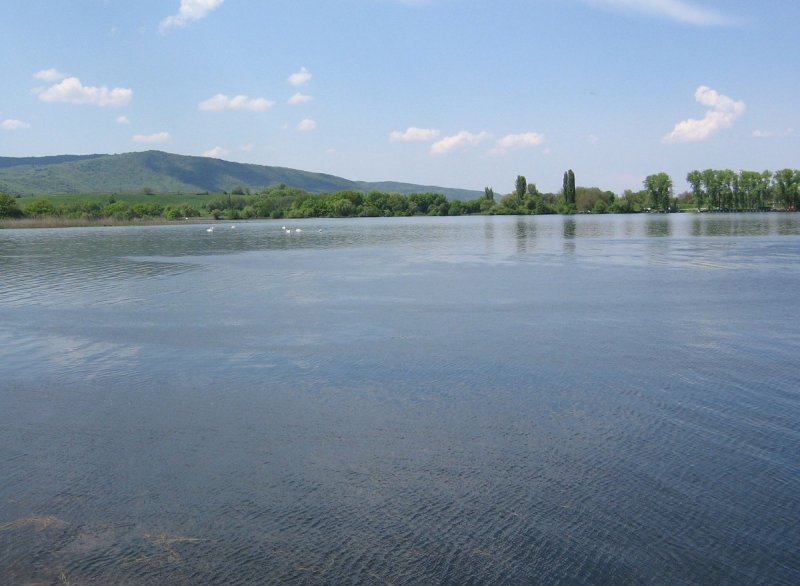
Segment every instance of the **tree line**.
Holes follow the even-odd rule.
[[[690,171],[686,178],[692,190],[678,196],[674,195],[672,177],[663,172],[647,176],[640,191],[627,190],[620,196],[598,188],[576,186],[574,171],[570,169],[564,173],[562,189],[559,193],[542,193],[522,175],[517,176],[513,192],[496,199],[493,187],[486,187],[482,197],[466,201],[456,199],[450,200],[440,193],[418,193],[407,195],[389,192],[340,191],[328,194],[314,194],[284,184],[267,187],[254,194],[241,186],[219,196],[210,196],[200,205],[184,203],[165,205],[156,201],[133,203],[111,196],[105,201],[81,201],[57,204],[48,199],[35,199],[20,208],[16,198],[0,192],[0,218],[29,218],[58,217],[72,219],[99,220],[107,218],[123,221],[154,219],[174,220],[205,216],[221,219],[401,216],[428,215],[513,214],[630,213],[654,211],[663,212],[676,211],[682,206],[693,205],[697,210],[720,211],[762,211],[772,209],[796,210],[800,196],[800,170],[788,169],[761,172],[721,170]],[[144,195],[157,196],[148,189]]]
[[[771,209],[782,209],[796,211],[800,192],[800,169],[784,169],[776,171],[740,171],[707,169],[702,171],[696,170],[690,171],[686,178],[691,187],[691,194],[697,209],[707,209],[717,211],[761,211]]]

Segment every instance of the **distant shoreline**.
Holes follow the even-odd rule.
[[[0,230],[7,229],[39,229],[93,227],[119,227],[200,224],[222,224],[234,222],[244,223],[250,221],[279,220],[271,218],[235,219],[216,219],[209,217],[197,217],[174,220],[163,218],[138,218],[130,220],[126,220],[111,218],[91,219],[81,218],[67,218],[55,216],[51,217],[27,218],[5,218],[0,220]],[[691,209],[684,209],[666,214],[651,212],[636,212],[632,214],[611,213],[601,214],[582,213],[563,215],[564,218],[587,215],[598,216],[663,215],[686,213],[702,215],[733,214],[753,213],[760,214],[776,214],[791,213],[793,210],[772,210],[743,212],[739,211],[721,212]],[[322,218],[283,218],[282,221],[293,220],[306,220]],[[473,214],[477,215],[490,216],[494,214]],[[354,218],[354,216],[348,216],[341,219]],[[531,214],[519,214],[524,217]],[[337,219],[329,217],[324,219]]]
[[[37,229],[60,228],[91,227],[117,227],[140,226],[219,223],[219,221],[209,218],[192,218],[185,220],[170,220],[162,218],[156,218],[125,220],[120,220],[112,218],[93,219],[77,218],[45,217],[41,218],[8,218],[0,220],[0,229]]]

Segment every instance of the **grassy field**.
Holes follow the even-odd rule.
[[[21,208],[31,201],[48,200],[56,206],[84,202],[98,203],[103,205],[108,204],[112,200],[119,202],[126,202],[132,205],[154,203],[165,207],[170,206],[175,207],[185,204],[201,210],[208,202],[227,199],[228,196],[222,193],[199,193],[195,194],[183,193],[166,193],[146,194],[141,192],[133,193],[112,193],[93,193],[41,195],[32,195],[22,196],[16,200]]]

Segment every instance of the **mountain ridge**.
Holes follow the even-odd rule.
[[[327,193],[345,190],[368,192],[373,190],[403,193],[432,192],[441,193],[450,199],[473,199],[484,195],[481,191],[389,181],[373,182],[355,181],[329,174],[305,171],[284,167],[232,162],[210,157],[179,155],[156,150],[114,154],[64,155],[36,157],[0,157],[0,192],[24,195],[45,195],[87,193],[119,193],[149,190],[156,192],[224,192],[239,187],[255,190],[281,184],[299,188],[312,193]]]

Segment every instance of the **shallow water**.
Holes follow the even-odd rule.
[[[3,583],[226,584],[285,583],[493,583],[800,584],[800,463],[799,328],[793,315],[800,283],[800,216],[790,214],[679,216],[490,217],[275,221],[217,225],[212,235],[201,226],[0,231],[0,575]]]

